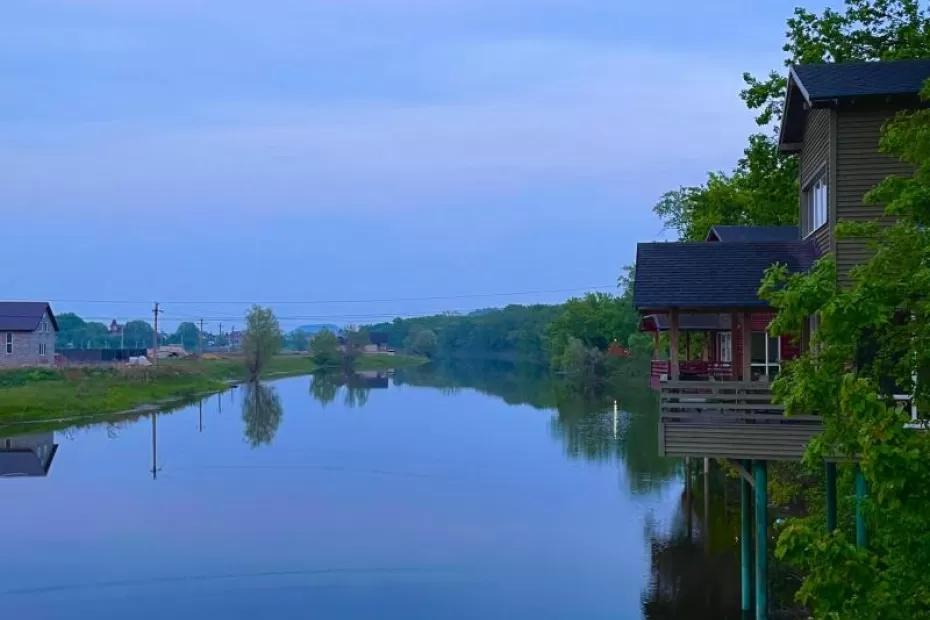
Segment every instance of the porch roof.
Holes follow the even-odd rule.
[[[679,315],[679,330],[684,331],[727,331],[731,329],[731,316],[727,314],[696,314],[687,313]],[[641,324],[641,331],[663,332],[670,330],[671,322],[668,314],[651,314],[643,317]]]
[[[805,241],[780,241],[776,242],[704,242],[638,243],[634,287],[634,306],[642,312],[659,312],[673,309],[712,312],[718,312],[767,308],[767,303],[759,298],[757,292],[765,270],[776,263],[784,264],[791,272],[801,272],[809,270],[816,259],[816,250],[812,243]]]

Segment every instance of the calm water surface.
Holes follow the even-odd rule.
[[[391,376],[297,377],[236,389],[159,416],[45,433],[8,435],[0,440],[3,542],[0,569],[0,606],[7,618],[508,618],[736,618],[738,584],[732,553],[732,528],[722,504],[704,505],[700,477],[686,493],[682,463],[656,457],[656,404],[650,392],[635,385],[591,402],[554,385],[540,373],[499,366],[412,370]]]

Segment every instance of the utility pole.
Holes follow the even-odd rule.
[[[198,340],[199,354],[201,358],[203,355],[203,325],[204,321],[201,317],[199,324]]]
[[[160,312],[159,303],[155,301],[153,310],[154,318],[153,349],[153,363],[158,366],[159,337],[158,326],[158,316]]]

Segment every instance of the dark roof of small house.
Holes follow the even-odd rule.
[[[679,317],[679,330],[684,331],[726,331],[731,329],[731,315],[718,313],[704,314],[681,313]],[[671,323],[669,315],[660,313],[644,316],[640,327],[644,331],[669,331]]]
[[[802,142],[806,116],[810,108],[835,105],[840,100],[881,97],[903,97],[915,100],[924,83],[930,76],[930,59],[873,62],[827,63],[796,65],[789,70],[788,84],[780,134],[780,148],[788,153],[798,151]]]
[[[0,305],[0,331],[33,331],[37,329],[44,314],[48,313],[54,329],[58,331],[58,324],[49,304],[45,302],[24,302],[2,301]]]
[[[53,451],[46,464],[39,457],[34,451],[26,449],[6,450],[0,450],[0,477],[29,476],[46,476],[50,468],[57,446],[53,446]]]
[[[925,80],[930,77],[930,59],[915,59],[893,61],[875,62],[826,63],[797,65],[791,68],[792,78],[796,81],[808,103],[842,98],[884,95],[919,94]]]
[[[728,225],[716,225],[709,230],[706,241],[735,242],[791,241],[796,241],[800,239],[798,226],[750,226]]]
[[[656,312],[675,308],[686,310],[710,309],[723,310],[766,308],[768,303],[758,298],[757,292],[766,268],[777,263],[785,264],[791,272],[802,272],[808,270],[816,259],[816,250],[812,243],[806,241],[776,242],[704,242],[638,243],[634,287],[634,305],[638,310]]]

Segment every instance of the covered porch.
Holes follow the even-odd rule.
[[[797,356],[800,346],[793,338],[769,336],[766,329],[775,312],[756,294],[766,269],[774,263],[786,264],[793,271],[805,270],[814,261],[814,252],[806,242],[718,243],[654,243],[638,245],[634,303],[643,318],[641,328],[654,334],[657,352],[666,358],[653,362],[654,382],[660,394],[659,454],[674,457],[704,457],[759,460],[799,460],[809,440],[822,429],[817,416],[784,416],[783,408],[772,400],[771,383],[780,370],[782,361]]]

